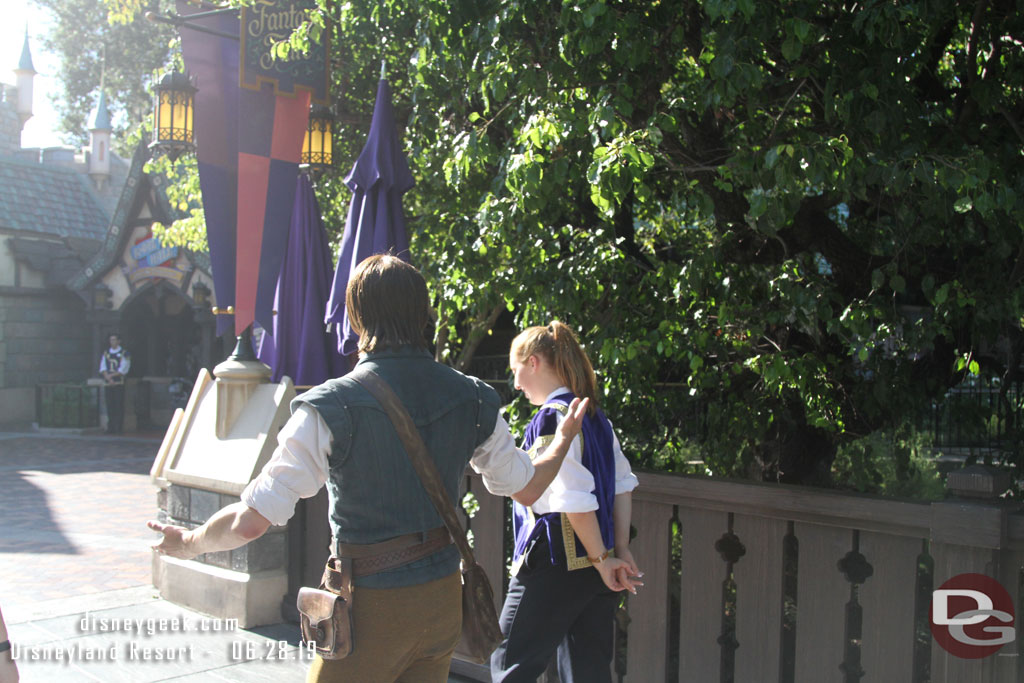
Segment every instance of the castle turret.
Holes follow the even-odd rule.
[[[23,48],[18,66],[14,71],[16,78],[16,85],[18,93],[16,110],[21,120],[22,126],[33,114],[33,82],[36,72],[33,66],[29,45],[28,30],[26,26]]]
[[[110,178],[110,144],[112,127],[105,92],[101,89],[96,107],[91,114],[88,122],[91,144],[88,167],[88,172],[100,188]]]

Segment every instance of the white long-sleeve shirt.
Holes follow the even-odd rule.
[[[317,411],[307,404],[300,405],[278,434],[278,446],[260,474],[250,482],[241,495],[241,500],[275,525],[284,525],[292,515],[299,499],[314,496],[328,479],[329,469],[328,461],[333,438],[329,428]],[[522,490],[534,476],[534,467],[528,455],[515,445],[506,421],[499,415],[492,433],[474,452],[470,460],[471,468],[482,475],[485,486],[492,494],[508,496]]]

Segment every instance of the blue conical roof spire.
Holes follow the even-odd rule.
[[[107,106],[107,99],[104,91],[101,89],[97,105],[90,116],[88,126],[89,130],[112,130],[109,110]]]
[[[33,74],[37,73],[34,68],[32,61],[29,44],[29,39],[27,26],[26,25],[23,47],[17,70],[30,72]]]

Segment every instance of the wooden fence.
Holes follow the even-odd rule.
[[[640,486],[634,494],[632,551],[645,574],[645,588],[626,598],[619,634],[614,677],[630,683],[672,682],[687,683],[850,683],[861,681],[888,683],[1011,683],[1023,680],[1021,608],[1022,566],[1024,562],[1024,516],[1003,504],[955,499],[934,503],[908,502],[792,486],[749,483],[640,472]],[[1017,639],[990,657],[966,660],[950,655],[931,638],[928,611],[932,590],[962,572],[993,576],[1009,591],[1015,606]],[[499,602],[506,585],[508,510],[505,500],[489,495],[478,477],[470,477],[468,487],[478,498],[480,509],[470,522],[477,558],[489,573]],[[457,659],[452,671],[483,681],[491,680],[484,668]]]

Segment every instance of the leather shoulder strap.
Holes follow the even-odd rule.
[[[475,562],[472,551],[467,541],[465,532],[458,520],[455,506],[443,484],[435,463],[430,456],[421,435],[409,413],[387,382],[377,374],[367,368],[358,368],[347,375],[366,389],[382,406],[392,422],[427,493],[461,554],[463,563],[466,568],[471,567]]]

